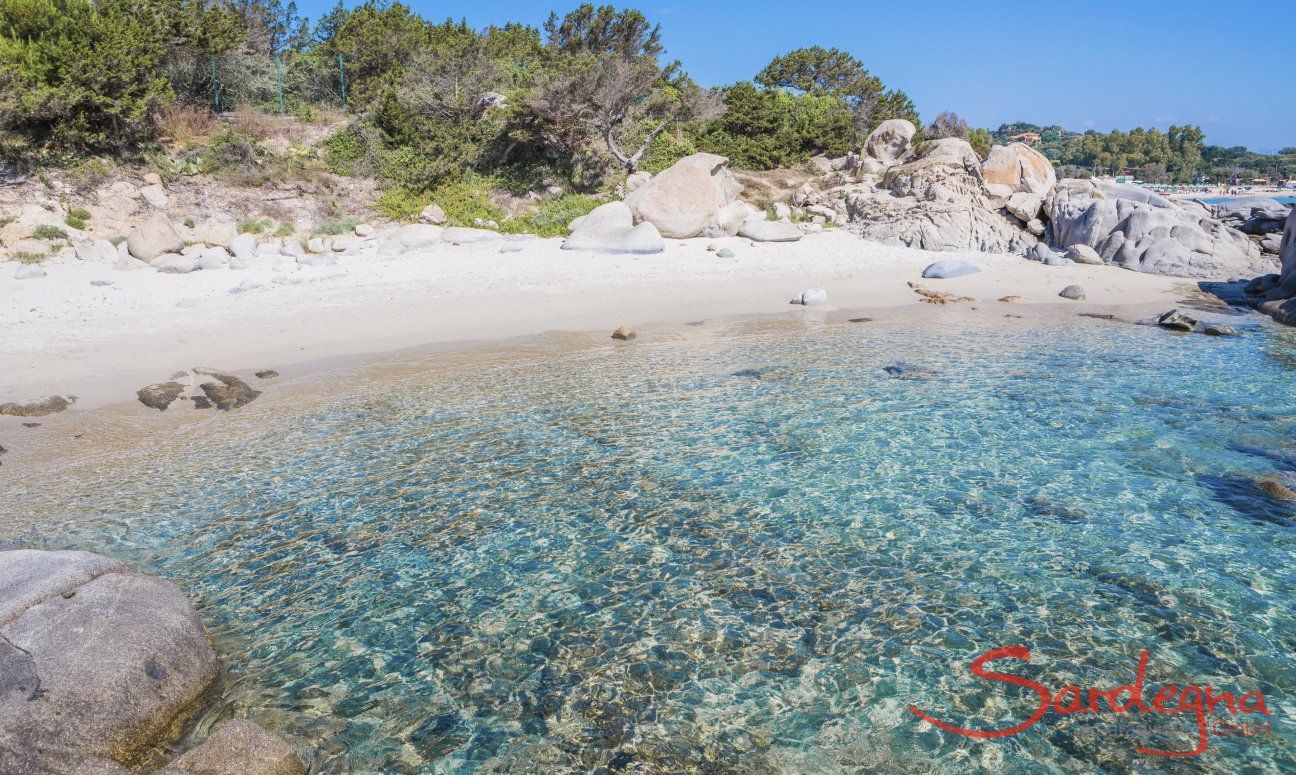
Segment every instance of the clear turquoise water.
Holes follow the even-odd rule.
[[[1296,335],[1267,324],[1246,325],[1237,339],[1214,339],[1091,320],[1005,320],[1000,327],[809,318],[801,322],[713,324],[714,336],[550,353],[543,345],[472,364],[429,359],[427,372],[291,413],[252,408],[152,448],[0,488],[11,516],[0,520],[0,539],[101,551],[182,580],[201,603],[230,673],[204,727],[232,714],[250,717],[315,746],[314,766],[325,772],[876,772],[881,773],[1296,772],[1292,711],[1296,706],[1296,512],[1256,491],[1251,479],[1296,470]],[[943,735],[908,714],[910,703],[964,726],[1003,727],[1027,716],[1034,695],[967,677],[967,663],[987,648],[1020,643],[1035,651],[1030,666],[1000,666],[1050,685],[1114,686],[1129,681],[1141,648],[1153,651],[1149,685],[1171,681],[1264,692],[1274,710],[1272,737],[1250,743],[1215,738],[1199,760],[1148,759],[1133,746],[1192,747],[1192,720],[1049,717],[1020,737],[984,742]],[[930,379],[895,379],[883,369],[903,362],[931,369]]]

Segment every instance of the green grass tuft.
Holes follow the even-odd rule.
[[[51,224],[40,224],[32,233],[32,238],[36,239],[51,240],[66,239],[68,235],[64,230]]]

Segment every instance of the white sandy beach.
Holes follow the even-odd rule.
[[[390,351],[429,344],[490,340],[549,331],[594,330],[731,315],[788,312],[790,297],[809,287],[827,289],[831,308],[883,308],[921,303],[907,282],[995,303],[1004,295],[1019,296],[1018,304],[1075,304],[1077,310],[1110,305],[1171,306],[1192,284],[1184,280],[1097,266],[1048,267],[1013,255],[927,252],[869,243],[844,230],[833,230],[789,244],[736,244],[734,258],[721,258],[707,250],[707,239],[670,242],[664,255],[618,256],[562,251],[561,240],[533,240],[521,252],[499,253],[499,243],[457,247],[447,245],[397,256],[348,256],[332,267],[300,268],[288,258],[279,269],[219,270],[172,276],[147,269],[122,273],[102,264],[66,263],[49,266],[47,278],[17,281],[8,270],[0,278],[0,402],[69,393],[78,396],[77,410],[134,400],[135,389],[165,379],[176,370],[200,365],[232,370],[279,368],[328,358]],[[960,258],[979,262],[983,273],[951,280],[920,280],[922,269],[934,261]],[[1063,302],[1056,294],[1071,282],[1085,287],[1085,302]],[[265,285],[246,293],[229,292],[248,282]],[[93,280],[111,280],[110,286],[91,286]]]

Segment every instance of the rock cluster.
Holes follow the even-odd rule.
[[[1135,186],[1088,180],[1063,180],[1054,190],[1047,203],[1053,246],[1067,249],[1080,245],[1091,248],[1103,262],[1142,272],[1185,277],[1212,278],[1254,273],[1268,264],[1250,240],[1200,208],[1181,207],[1145,189]]]
[[[720,238],[738,235],[757,242],[784,242],[800,240],[805,231],[785,218],[769,223],[766,219],[766,213],[738,198],[744,188],[728,168],[728,158],[702,152],[684,158],[652,178],[638,172],[623,203],[629,208],[636,229],[650,224],[662,238],[681,239],[699,237]],[[647,233],[631,236],[618,207],[602,217],[616,217],[611,227],[598,222],[601,228],[617,236],[597,233],[587,215],[571,224],[575,246],[568,249],[614,252],[654,252],[638,249],[618,249],[622,244],[633,248],[653,242]]]
[[[174,373],[168,381],[145,386],[137,391],[137,399],[147,407],[165,412],[176,400],[187,400],[196,409],[216,409],[228,411],[243,407],[262,395],[261,391],[254,389],[239,377],[223,371],[202,367],[197,367],[191,370]],[[260,379],[269,379],[279,375],[274,371],[257,372]]]
[[[1280,271],[1263,275],[1251,281],[1245,288],[1247,300],[1260,311],[1285,324],[1296,325],[1296,209],[1292,209],[1285,222],[1279,249]]]

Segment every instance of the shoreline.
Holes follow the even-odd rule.
[[[1074,282],[1084,286],[1088,298],[1074,307],[1175,304],[1195,283],[1180,278],[1143,274],[1107,266],[1050,267],[1015,256],[962,251],[937,253],[870,243],[845,230],[832,230],[792,243],[753,244],[721,239],[735,250],[735,258],[717,258],[704,238],[669,242],[666,253],[647,257],[561,251],[559,240],[528,240],[521,252],[499,253],[499,243],[412,251],[394,257],[347,256],[333,267],[242,270],[170,275],[147,271],[115,272],[107,265],[78,262],[51,266],[49,276],[33,282],[0,278],[0,294],[11,301],[0,312],[0,329],[14,333],[0,344],[0,358],[8,365],[0,379],[0,402],[70,394],[79,398],[70,413],[135,401],[135,391],[185,368],[204,366],[236,372],[263,369],[311,371],[312,365],[429,347],[460,349],[552,332],[608,332],[620,326],[659,325],[693,320],[787,312],[789,299],[807,288],[826,288],[830,303],[818,310],[892,308],[921,303],[908,282],[989,303],[1012,294],[1020,305],[1059,303],[1058,291]],[[982,273],[949,280],[921,280],[922,269],[932,262],[950,259],[972,260],[983,266]],[[236,295],[230,290],[248,282],[262,286]],[[90,286],[96,279],[113,281],[109,287]]]

